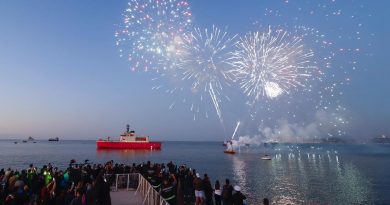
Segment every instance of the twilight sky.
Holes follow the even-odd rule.
[[[194,115],[185,104],[179,104],[172,109],[168,108],[174,100],[192,97],[187,93],[173,95],[157,90],[151,90],[156,83],[150,80],[155,76],[150,72],[135,72],[130,70],[131,63],[124,58],[120,58],[114,35],[122,21],[122,13],[127,7],[127,1],[47,1],[0,1],[0,139],[35,137],[40,140],[55,136],[64,139],[95,139],[107,136],[116,136],[123,131],[127,123],[140,134],[150,135],[159,140],[222,140],[232,135],[237,121],[241,120],[243,124],[239,130],[237,135],[259,135],[260,118],[267,118],[265,125],[277,130],[283,120],[287,119],[289,123],[304,127],[309,124],[319,108],[306,108],[313,105],[296,99],[306,98],[306,93],[288,94],[290,104],[284,104],[282,98],[259,105],[274,108],[272,113],[247,108],[241,99],[244,95],[234,93],[230,95],[231,101],[223,105],[224,125],[220,123],[215,112],[207,118]],[[244,35],[248,32],[260,30],[271,26],[282,27],[287,30],[302,25],[316,29],[325,34],[326,38],[333,42],[332,49],[337,50],[335,59],[329,72],[325,71],[323,86],[336,80],[350,78],[349,85],[338,86],[337,97],[326,100],[346,108],[342,115],[350,123],[341,129],[347,130],[345,135],[357,137],[370,137],[382,134],[390,135],[390,98],[389,83],[390,23],[389,2],[385,0],[372,1],[354,0],[325,0],[317,2],[293,0],[282,1],[276,0],[189,0],[195,25],[202,28],[214,25],[225,28],[232,34]],[[343,55],[337,53],[343,48],[352,48],[360,50],[357,54],[353,52]],[[262,115],[249,120],[249,114]],[[321,59],[321,52],[317,52],[315,58]]]

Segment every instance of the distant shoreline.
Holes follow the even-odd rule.
[[[386,142],[374,142],[370,141],[364,142],[366,141],[361,142],[357,141],[358,142],[351,142],[348,141],[344,142],[281,142],[276,144],[281,144],[286,145],[291,144],[295,145],[300,144],[313,144],[326,145],[330,144],[334,145],[341,144],[351,144],[351,145],[355,144],[359,145],[360,144],[390,144],[390,143]],[[196,141],[184,140],[180,141],[176,140],[167,140],[163,141],[163,140],[160,142],[185,143],[221,143],[224,141]],[[0,141],[19,142],[21,142],[27,139],[19,138],[11,138],[9,139],[0,139]],[[94,139],[62,139],[58,141],[97,141]],[[49,142],[49,140],[47,139],[34,139],[34,141],[39,142]],[[253,146],[258,146],[260,145],[253,144]]]

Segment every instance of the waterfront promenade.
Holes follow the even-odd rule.
[[[112,191],[110,192],[111,198],[111,204],[114,205],[139,205],[143,203],[143,198],[139,193],[135,194],[135,190],[120,190],[116,191]]]

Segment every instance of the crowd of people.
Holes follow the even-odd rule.
[[[203,177],[194,169],[189,168],[185,165],[177,166],[170,162],[166,166],[163,164],[152,164],[148,161],[146,164],[142,164],[140,169],[136,170],[143,175],[148,180],[155,190],[160,192],[160,194],[169,204],[174,205],[179,204],[212,205],[214,204],[221,205],[223,201],[223,205],[243,205],[246,198],[244,194],[241,193],[241,188],[238,186],[231,186],[229,179],[225,179],[225,183],[222,187],[218,179],[213,186],[208,174],[204,174]]]
[[[117,174],[139,173],[145,177],[156,191],[171,205],[181,204],[186,205],[222,205],[243,205],[246,197],[241,191],[240,185],[232,186],[227,178],[222,186],[217,179],[213,185],[207,173],[202,175],[185,165],[178,166],[171,162],[166,164],[146,162],[145,163],[128,165],[122,164],[116,164],[112,161],[102,164],[90,164],[87,159],[84,164],[78,164],[75,160],[71,160],[66,170],[60,170],[50,164],[46,165],[39,169],[32,164],[26,169],[20,171],[8,169],[0,169],[0,205],[111,205],[110,188],[115,178],[110,176]],[[263,203],[268,204],[268,200],[264,198]]]
[[[105,178],[105,174],[113,171],[113,165],[111,161],[104,164],[98,164],[90,165],[87,161],[82,164],[78,164],[72,159],[67,170],[60,170],[50,164],[43,166],[39,169],[32,164],[26,169],[20,171],[8,169],[0,169],[0,205],[111,205],[110,192],[110,182]]]

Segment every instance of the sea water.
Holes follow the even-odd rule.
[[[92,163],[103,163],[110,160],[120,163],[132,164],[147,161],[165,163],[172,161],[179,165],[184,164],[195,169],[202,174],[207,173],[211,178],[212,184],[218,179],[222,184],[227,177],[235,185],[241,186],[243,193],[248,197],[247,204],[260,204],[263,198],[267,198],[276,204],[390,204],[390,145],[382,144],[280,144],[274,145],[241,147],[240,152],[234,155],[223,154],[224,147],[221,142],[163,142],[161,151],[139,150],[96,150],[95,141],[71,141],[65,140],[57,142],[40,141],[14,144],[14,141],[6,140],[0,140],[0,168],[24,169],[31,163],[39,167],[50,162],[55,166],[62,168],[67,167],[70,160],[74,159],[81,164],[87,159]],[[272,155],[272,160],[260,160],[266,154]]]

